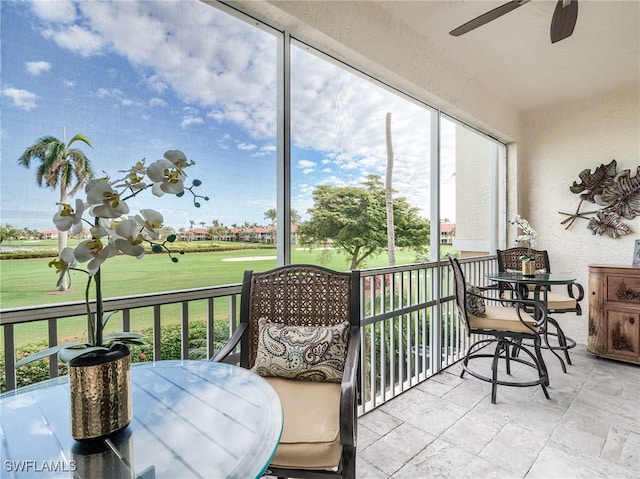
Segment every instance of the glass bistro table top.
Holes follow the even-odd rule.
[[[0,395],[0,477],[5,478],[67,478],[116,479],[242,478],[259,477],[268,465],[278,445],[283,425],[282,407],[277,394],[265,380],[250,371],[233,365],[203,361],[162,361],[132,365],[132,378],[133,421],[126,429],[109,439],[89,443],[74,441],[70,433],[68,381],[66,377],[49,380]]]

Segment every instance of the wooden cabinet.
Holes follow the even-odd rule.
[[[620,266],[590,265],[589,270],[589,314],[588,351],[599,356],[633,363],[640,364],[640,266]]]

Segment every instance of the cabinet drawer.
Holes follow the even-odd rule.
[[[620,302],[640,305],[640,277],[636,276],[615,276],[611,275],[607,277],[607,300],[610,301]]]

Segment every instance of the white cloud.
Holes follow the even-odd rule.
[[[33,76],[37,76],[42,73],[47,72],[51,70],[51,64],[47,62],[43,61],[38,61],[34,62],[26,62],[25,67],[28,73]]]
[[[257,145],[253,144],[243,143],[239,143],[238,145],[237,143],[237,148],[241,150],[253,150],[257,148]]]
[[[29,111],[37,107],[36,101],[38,96],[33,93],[26,90],[18,89],[10,87],[6,87],[1,90],[2,95],[11,98],[13,101],[14,106],[15,106],[26,111]]]
[[[60,47],[65,48],[78,53],[83,56],[87,57],[100,52],[105,45],[105,40],[98,34],[77,25],[72,25],[64,29],[59,30],[49,29],[43,31],[43,35],[47,38],[53,39]]]
[[[204,120],[200,117],[188,115],[184,117],[183,118],[181,122],[181,127],[184,129],[194,124],[205,124]]]
[[[127,59],[142,76],[146,86],[154,94],[148,105],[159,106],[168,101],[168,90],[193,109],[183,111],[182,128],[207,122],[230,122],[241,126],[253,139],[274,138],[276,131],[276,39],[267,33],[199,2],[169,2],[125,1],[119,2],[80,2],[76,6],[82,21],[53,24],[46,34],[61,46],[84,55],[99,54],[108,48]],[[294,46],[292,54],[292,139],[296,147],[321,152],[323,168],[336,183],[356,184],[368,173],[383,175],[386,167],[385,114],[392,111],[392,134],[395,157],[394,186],[414,204],[428,205],[430,154],[430,111]],[[220,145],[226,148],[233,145],[231,139],[220,139]],[[311,165],[297,171],[310,172]]]
[[[32,9],[37,16],[47,21],[69,23],[75,20],[76,16],[76,11],[74,3],[70,0],[59,0],[55,1],[35,1],[31,3]]]
[[[167,106],[167,104],[163,99],[156,97],[149,99],[149,106],[154,107],[162,107]]]
[[[300,169],[303,173],[304,174],[308,174],[316,170],[316,166],[314,162],[313,161],[305,160],[299,160],[296,165],[298,169]]]

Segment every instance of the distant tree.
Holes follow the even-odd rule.
[[[81,150],[70,147],[77,141],[81,141],[91,148],[91,143],[87,137],[81,134],[77,134],[66,144],[66,134],[64,140],[60,140],[52,136],[46,136],[39,139],[32,145],[27,148],[18,160],[19,164],[27,168],[31,166],[32,162],[37,162],[36,181],[39,186],[54,189],[58,188],[60,193],[59,198],[59,205],[69,205],[68,197],[72,196],[80,190],[88,180],[93,177],[93,171],[89,160]],[[60,253],[67,245],[67,231],[58,233],[58,248]],[[59,289],[65,291],[69,287],[66,275],[60,285]]]
[[[264,214],[264,219],[268,219],[269,220],[271,225],[275,224],[277,220],[277,212],[275,208],[269,208]]]
[[[12,224],[6,223],[8,224],[0,225],[0,243],[5,240],[10,240],[17,239],[20,234],[20,230],[11,225]]]
[[[309,247],[333,245],[342,249],[350,259],[351,269],[356,269],[363,266],[366,259],[383,251],[387,245],[386,222],[386,192],[379,176],[370,175],[361,187],[337,187],[320,185],[313,192],[314,206],[308,210],[311,218],[299,226],[298,233],[301,243]],[[418,216],[417,208],[410,206],[405,197],[396,197],[393,201],[396,243],[397,247],[409,247],[420,251],[428,246],[430,225],[428,221]]]
[[[296,225],[300,223],[300,219],[301,219],[299,214],[296,209],[291,209],[290,214],[291,219],[291,223],[292,225]]]

